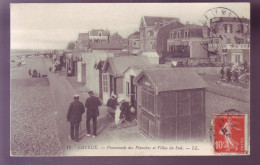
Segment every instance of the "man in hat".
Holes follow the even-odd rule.
[[[95,97],[93,91],[89,91],[88,94],[89,94],[89,98],[87,99],[85,103],[85,107],[87,108],[87,119],[86,123],[87,131],[87,136],[91,136],[90,126],[90,122],[92,118],[93,126],[93,132],[92,137],[95,138],[97,134],[96,130],[97,128],[97,116],[99,116],[99,112],[98,107],[102,105],[101,100],[100,102],[99,98]]]
[[[79,125],[81,121],[82,117],[82,115],[85,111],[85,109],[83,103],[79,101],[79,95],[75,94],[77,95],[74,95],[74,100],[70,105],[67,115],[67,121],[70,121],[71,126],[70,133],[70,138],[76,142],[78,142],[79,130]]]
[[[107,110],[110,115],[114,118],[115,116],[116,107],[118,104],[116,97],[117,96],[112,93],[111,96],[112,97],[108,99],[107,104]]]

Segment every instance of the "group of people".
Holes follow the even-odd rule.
[[[227,78],[227,82],[230,83],[233,77],[234,82],[238,83],[239,81],[239,72],[238,68],[234,69],[230,68],[227,68],[226,74]],[[224,79],[225,71],[224,72],[224,68],[223,66],[220,72],[221,76],[222,75],[221,79]]]
[[[92,136],[94,139],[97,135],[97,118],[99,115],[99,111],[98,107],[102,105],[101,100],[100,102],[99,98],[95,97],[93,91],[89,91],[88,94],[89,94],[89,98],[86,101],[84,106],[82,102],[79,101],[79,95],[74,95],[74,101],[70,104],[69,109],[67,113],[67,121],[71,122],[70,123],[70,139],[76,142],[80,141],[79,140],[79,126],[82,119],[82,115],[85,111],[85,107],[87,110],[86,111],[86,124],[87,132],[86,136]],[[92,119],[93,125],[93,132],[91,135],[90,123]]]
[[[117,125],[121,123],[122,121],[126,121],[130,122],[134,120],[136,117],[136,109],[134,106],[130,104],[127,98],[122,95],[117,98],[117,96],[113,94],[112,94],[110,99],[108,99],[107,104],[107,110],[111,117],[115,119],[115,124]]]
[[[74,100],[70,105],[67,114],[67,119],[70,123],[70,139],[76,142],[80,141],[79,140],[79,126],[82,119],[82,115],[85,111],[85,107],[86,109],[86,124],[87,132],[86,136],[92,136],[94,139],[97,135],[97,118],[99,115],[99,108],[102,104],[99,98],[95,96],[94,95],[93,91],[88,91],[89,97],[86,101],[84,106],[80,100],[79,102],[79,95],[74,95]],[[108,99],[107,104],[107,109],[109,114],[114,118],[116,126],[124,121],[130,122],[134,120],[136,117],[136,111],[135,107],[128,103],[130,102],[125,97],[121,96],[118,99],[116,95],[112,94],[110,99]],[[91,133],[90,125],[91,119],[93,123],[93,132]]]
[[[29,76],[34,77],[32,78],[43,77],[47,77],[47,75],[46,74],[42,74],[41,76],[40,72],[35,69],[33,70],[29,69],[28,72]]]

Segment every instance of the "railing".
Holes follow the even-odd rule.
[[[165,57],[176,58],[186,58],[190,57],[190,52],[189,51],[177,52],[170,52],[164,51],[163,53],[162,51],[162,55]]]

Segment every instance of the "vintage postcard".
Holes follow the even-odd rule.
[[[10,3],[10,47],[10,156],[15,157],[78,156],[198,156],[206,155],[217,156],[250,155],[250,3]]]

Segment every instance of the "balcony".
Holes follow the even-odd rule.
[[[190,56],[190,52],[188,51],[177,52],[173,52],[163,51],[162,53],[164,57],[173,58],[189,58]]]

